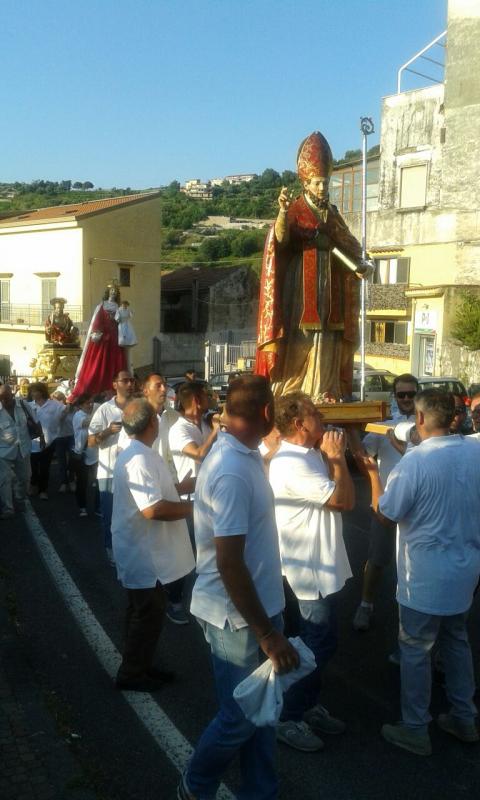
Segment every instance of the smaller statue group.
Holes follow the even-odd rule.
[[[67,347],[79,347],[78,329],[73,323],[68,313],[64,309],[67,299],[55,296],[50,302],[53,307],[52,311],[45,321],[45,336],[48,343],[54,346]]]

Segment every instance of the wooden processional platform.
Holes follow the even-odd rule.
[[[385,434],[391,425],[385,424],[384,420],[388,419],[390,412],[390,407],[389,403],[379,400],[364,401],[345,403],[328,403],[316,404],[316,406],[322,413],[325,424],[342,426],[351,425],[359,426],[363,428],[367,431]]]

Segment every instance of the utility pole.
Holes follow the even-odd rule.
[[[365,263],[367,259],[366,234],[367,167],[367,137],[374,132],[374,124],[371,118],[367,117],[361,117],[360,122],[360,127],[362,135],[362,258]],[[360,398],[363,402],[365,398],[365,350],[366,316],[367,282],[367,276],[361,280],[361,385]]]

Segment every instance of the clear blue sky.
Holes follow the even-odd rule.
[[[143,188],[196,177],[204,179],[239,172],[262,172],[265,168],[294,169],[297,145],[305,135],[319,128],[328,138],[335,156],[360,146],[359,116],[372,116],[379,130],[381,98],[396,91],[396,69],[446,27],[446,0],[151,0],[2,0],[0,8],[0,50],[2,65],[0,87],[0,181],[51,179],[91,180],[96,186]],[[369,138],[369,146],[378,142],[378,133]],[[415,87],[415,78],[411,75],[408,86]]]

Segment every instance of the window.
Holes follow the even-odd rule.
[[[384,343],[407,344],[407,321],[386,320],[376,321],[370,320],[369,325],[369,330],[367,327],[366,339],[372,343]]]
[[[0,279],[0,321],[10,321],[10,280],[6,279]]]
[[[130,267],[119,267],[119,281],[120,287],[130,287],[131,285]]]
[[[332,204],[336,205],[342,214],[361,211],[362,205],[362,169],[360,164],[354,166],[337,168],[331,176],[329,190],[330,200]],[[379,160],[367,164],[367,184],[366,188],[367,202],[367,211],[374,210],[378,207]]]
[[[51,306],[50,301],[57,296],[57,282],[56,278],[41,278],[41,295],[42,315],[46,318],[51,310]]]
[[[417,166],[410,166],[401,168],[400,183],[400,208],[415,208],[424,207],[426,202],[427,164],[422,164]]]
[[[374,283],[383,285],[394,284],[408,284],[409,280],[409,271],[410,259],[405,256],[400,258],[395,258],[375,259],[376,268],[373,280]]]

